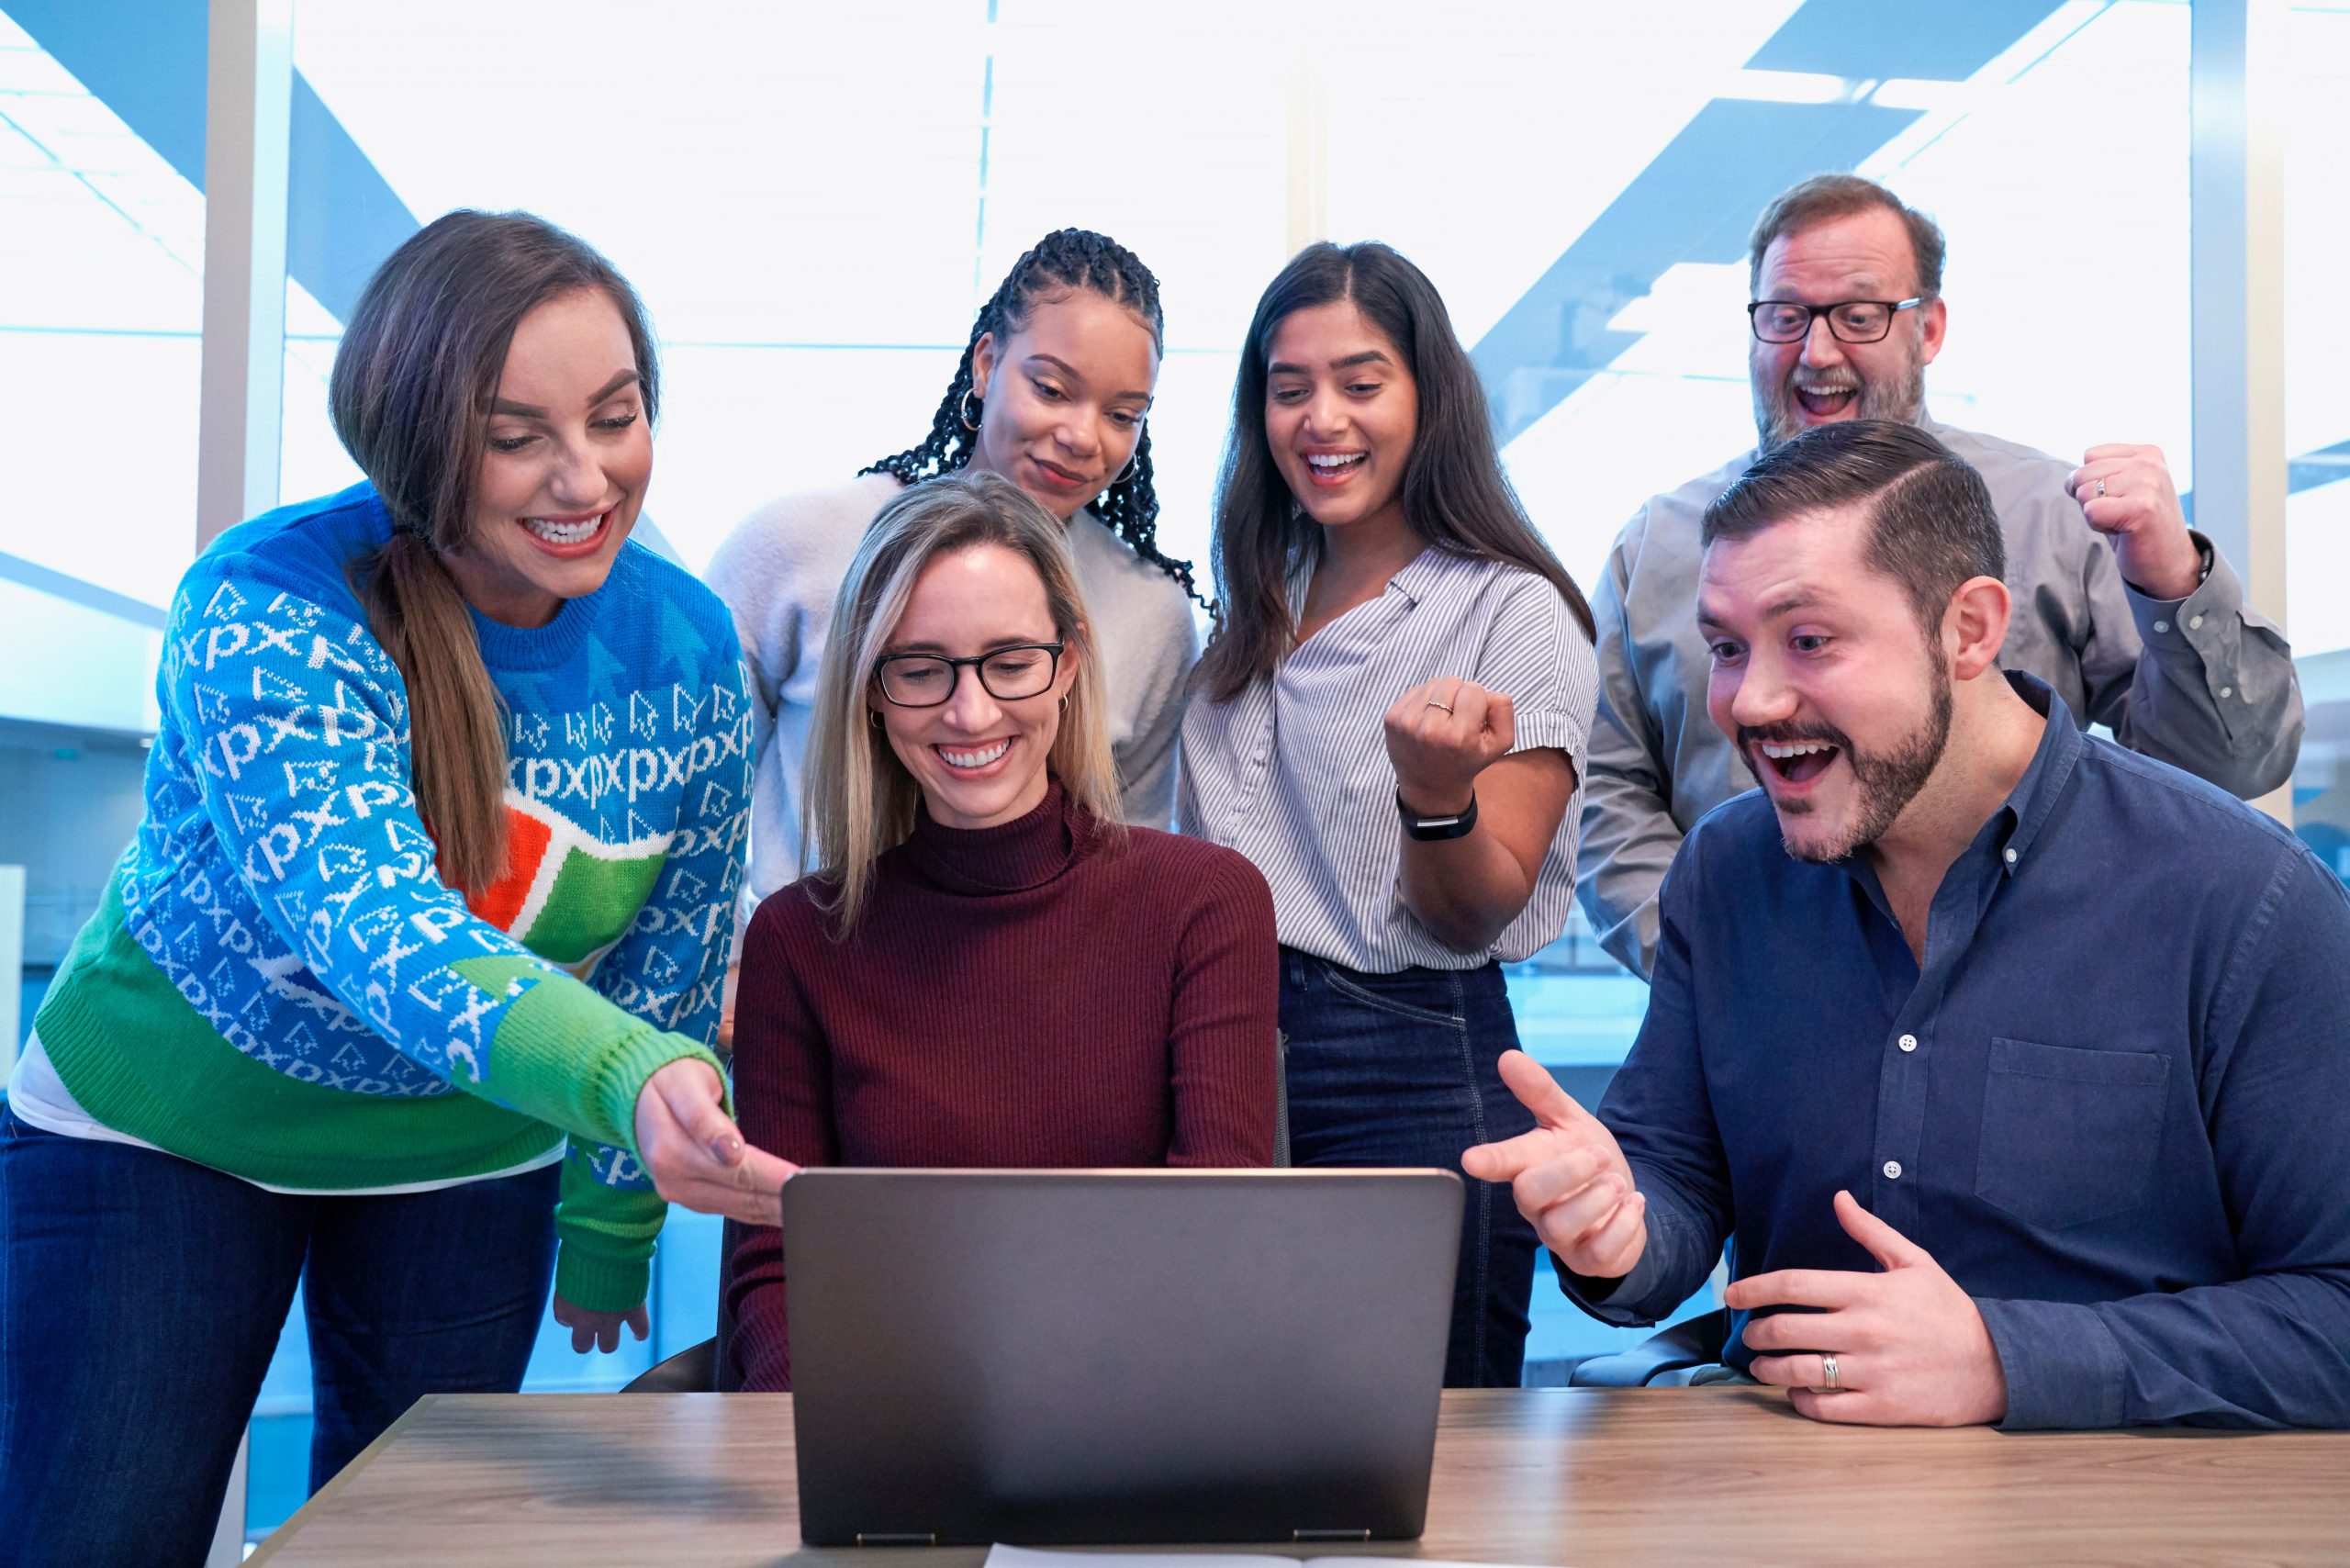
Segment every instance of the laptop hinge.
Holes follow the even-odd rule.
[[[934,1532],[859,1532],[854,1537],[856,1547],[934,1547],[937,1543]]]
[[[1301,1529],[1292,1530],[1292,1540],[1299,1542],[1329,1541],[1369,1541],[1372,1533],[1367,1529]]]

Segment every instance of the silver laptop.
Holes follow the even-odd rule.
[[[1462,1204],[1460,1179],[1445,1170],[1006,1171],[814,1169],[793,1177],[783,1193],[801,1535],[809,1544],[1336,1541],[1415,1538],[1424,1524]]]

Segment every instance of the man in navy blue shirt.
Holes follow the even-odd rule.
[[[1698,613],[1712,655],[1707,709],[1763,783],[1699,822],[1663,883],[1660,953],[1647,1020],[1595,1118],[1521,1054],[1504,1058],[1504,1075],[1540,1121],[1537,1131],[1468,1152],[1471,1175],[1510,1182],[1578,1304],[1609,1323],[1647,1324],[1696,1290],[1726,1240],[1732,1263],[1730,1361],[1821,1420],[2043,1428],[2171,1423],[2244,1427],[2350,1426],[2350,897],[2289,832],[2187,773],[2087,735],[2044,683],[1997,666],[2010,610],[1998,525],[1980,477],[1917,426],[1857,420],[1807,431],[1762,459],[1707,510]]]

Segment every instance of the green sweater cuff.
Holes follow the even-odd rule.
[[[630,1259],[609,1256],[567,1237],[559,1246],[554,1286],[555,1294],[580,1309],[607,1313],[625,1313],[647,1301],[652,1267],[648,1257]]]
[[[549,974],[532,959],[500,957],[462,959],[450,967],[483,991],[502,995],[517,984],[522,987],[498,1025],[488,1055],[489,1068],[477,1091],[577,1136],[635,1152],[633,1123],[636,1102],[649,1076],[672,1061],[690,1057],[720,1069],[710,1050],[682,1035],[666,1033],[622,1012],[589,987],[561,974]],[[625,1019],[627,1027],[615,1035],[614,1021]]]
[[[574,1305],[599,1312],[626,1312],[647,1299],[651,1260],[657,1237],[667,1217],[668,1204],[648,1187],[613,1187],[598,1181],[588,1152],[576,1144],[565,1155],[555,1221],[560,1243],[556,1272],[556,1292]]]

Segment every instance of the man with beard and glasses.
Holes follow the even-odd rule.
[[[2350,894],[2288,831],[2211,785],[2083,731],[2050,684],[1998,664],[2011,630],[2001,524],[1982,476],[1914,423],[1857,421],[1809,431],[1774,450],[1707,509],[1697,614],[1709,652],[1708,714],[1763,781],[1694,825],[1663,883],[1657,964],[1645,1024],[1595,1118],[1518,1052],[1500,1065],[1538,1129],[1467,1152],[1469,1175],[1510,1182],[1573,1300],[1610,1324],[1646,1324],[1689,1296],[1729,1242],[1729,1362],[1819,1420],[1901,1425],[2342,1427],[2350,1417]]]
[[[1871,180],[1829,174],[1796,185],[1763,211],[1751,238],[1751,372],[1759,448],[1646,504],[1621,533],[1593,596],[1602,690],[1590,744],[1578,862],[1578,893],[1605,948],[1644,977],[1655,959],[1658,888],[1683,836],[1700,816],[1755,782],[1740,756],[1703,721],[1706,651],[1688,612],[1697,582],[1699,518],[1753,460],[1805,431],[1859,419],[1897,420],[1927,429],[1983,476],[2002,526],[2015,610],[1999,662],[2046,680],[2079,723],[2102,722],[2126,747],[2176,765],[2246,799],[2283,785],[2297,757],[2304,717],[2289,649],[2279,629],[2246,608],[2238,579],[2187,522],[2160,451],[2149,446],[2094,446],[2079,468],[2012,442],[1938,424],[1924,413],[1923,374],[1944,342],[1943,239],[1935,223]]]

